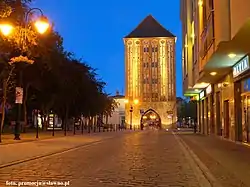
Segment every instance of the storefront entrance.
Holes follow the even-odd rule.
[[[242,139],[243,137],[243,142],[249,142],[249,136],[250,120],[250,94],[245,94],[243,95],[242,96],[242,125],[243,135]]]
[[[230,127],[229,114],[229,100],[225,100],[224,103],[224,136],[225,138],[229,138],[230,131]]]

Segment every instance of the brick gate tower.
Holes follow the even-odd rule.
[[[149,112],[154,113],[149,117],[153,119],[157,117],[161,127],[164,128],[170,128],[176,121],[176,87],[175,52],[175,47],[176,37],[155,20],[150,14],[129,34],[124,38],[125,52],[125,82],[126,86],[125,95],[126,100],[125,115],[125,120],[127,127],[134,128],[139,128],[143,120],[148,118],[144,115]]]

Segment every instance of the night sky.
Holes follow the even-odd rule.
[[[55,29],[61,34],[64,39],[64,45],[67,50],[74,53],[76,57],[81,58],[93,67],[98,69],[99,76],[107,83],[106,92],[114,95],[117,89],[121,92],[125,90],[124,81],[124,52],[123,37],[130,33],[147,15],[151,14],[157,20],[167,29],[177,36],[176,62],[177,74],[177,96],[182,96],[181,51],[181,33],[180,10],[180,4],[179,0],[121,0],[35,0],[32,6],[41,8],[46,16],[55,24]]]

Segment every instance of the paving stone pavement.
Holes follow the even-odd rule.
[[[69,152],[54,156],[28,162],[13,166],[0,169],[0,185],[5,186],[6,181],[35,181],[39,180],[58,181],[70,181],[70,186],[81,187],[101,187],[124,186],[128,187],[132,186],[137,187],[143,186],[158,187],[165,187],[169,186],[182,187],[196,187],[200,186],[191,166],[173,135],[167,132],[153,131],[146,131],[139,133],[126,133],[113,139],[102,141],[100,143],[91,145]]]
[[[53,139],[46,139],[34,141],[18,143],[14,144],[6,144],[0,145],[0,166],[5,165],[10,163],[27,159],[29,159],[40,156],[46,155],[80,146],[93,142],[99,141],[107,138],[111,138],[115,136],[119,136],[123,134],[129,133],[133,133],[129,131],[124,132],[120,131],[118,132],[93,133],[89,134],[72,136],[52,138]]]
[[[226,141],[212,136],[196,135],[189,133],[179,133],[179,135],[198,157],[206,166],[217,180],[221,183],[220,184],[226,187],[245,187],[250,186],[250,148],[246,146],[237,144],[233,142]]]

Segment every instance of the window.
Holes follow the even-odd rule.
[[[200,56],[203,57],[205,57],[209,49],[212,45],[214,41],[214,14],[213,9],[214,5],[213,4],[213,0],[209,0],[207,5],[206,7],[204,3],[203,10],[203,30],[201,36],[201,43],[202,41],[203,45],[201,45],[201,52]]]
[[[152,79],[152,84],[157,84],[158,80],[156,79]]]
[[[195,43],[192,47],[192,61],[193,65],[195,61],[195,54],[196,56],[195,51]]]
[[[155,52],[158,52],[158,48],[156,46],[155,48]]]
[[[144,47],[144,52],[149,52],[149,47]]]
[[[209,0],[209,9],[212,10],[214,9],[214,0]]]
[[[152,48],[152,52],[154,52],[154,48]]]
[[[158,65],[158,63],[156,62],[152,62],[151,65],[151,67],[155,67],[155,69]]]

